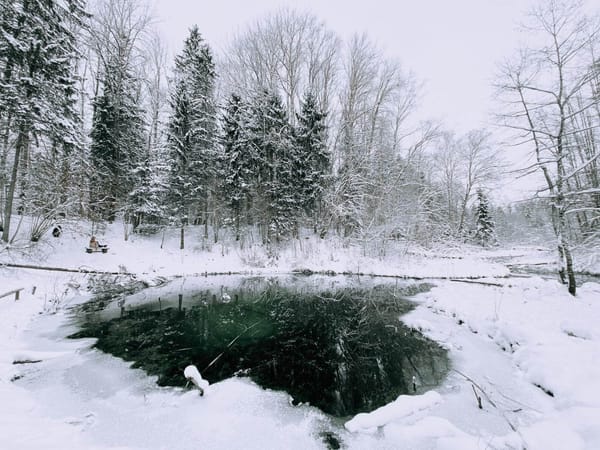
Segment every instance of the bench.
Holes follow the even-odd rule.
[[[15,296],[15,301],[18,300],[19,300],[20,291],[24,290],[24,288],[20,288],[9,291],[3,294],[0,294],[0,298],[6,297],[12,294],[16,295]]]
[[[104,245],[100,245],[98,248],[86,247],[85,250],[88,253],[94,253],[96,252],[107,253],[109,249],[108,246]]]

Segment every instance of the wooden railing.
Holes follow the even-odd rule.
[[[6,297],[13,294],[15,295],[15,301],[18,300],[19,300],[20,292],[24,290],[24,288],[19,288],[10,291],[3,294],[0,294],[0,298]]]

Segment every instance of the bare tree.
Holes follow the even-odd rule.
[[[226,52],[222,70],[226,86],[225,95],[231,92],[245,92],[250,93],[265,89],[279,94],[283,97],[290,120],[294,122],[298,105],[304,92],[312,91],[319,100],[322,109],[328,110],[332,90],[337,71],[337,60],[339,40],[335,34],[326,29],[325,25],[312,14],[299,12],[289,9],[282,9],[272,14],[264,17],[236,35]]]
[[[462,183],[463,195],[460,207],[460,217],[457,231],[460,235],[464,231],[467,208],[469,201],[474,197],[476,189],[489,188],[499,178],[500,172],[503,168],[503,164],[499,155],[496,147],[492,145],[490,132],[481,129],[469,132],[462,140],[459,152],[462,165]]]
[[[581,154],[576,141],[585,139],[586,130],[597,129],[598,121],[582,126],[575,120],[598,105],[598,95],[589,96],[586,92],[594,78],[593,61],[589,61],[590,50],[599,36],[600,25],[583,14],[581,2],[569,2],[557,0],[549,0],[534,8],[530,15],[530,24],[526,27],[529,32],[542,39],[540,47],[522,49],[515,61],[505,62],[501,68],[501,82],[497,85],[507,104],[506,112],[502,117],[506,126],[516,131],[535,157],[535,162],[525,170],[542,172],[547,185],[539,194],[551,199],[553,228],[556,236],[559,259],[559,272],[561,280],[568,283],[568,291],[575,296],[576,288],[568,215],[577,209],[577,199],[592,192],[598,192],[596,188],[578,188],[576,176],[597,160],[597,150],[590,155]]]
[[[425,150],[437,134],[437,127],[430,124],[416,123],[411,117],[418,105],[418,85],[412,74],[404,71],[398,61],[386,58],[381,51],[365,34],[355,36],[348,42],[343,61],[343,70],[339,85],[340,111],[335,143],[338,176],[336,185],[337,199],[335,211],[337,215],[338,229],[343,229],[346,236],[349,231],[358,236],[364,248],[369,242],[380,257],[385,252],[386,242],[389,238],[409,237],[415,229],[414,224],[422,218],[422,211],[426,206],[422,201],[427,170],[423,157]]]
[[[149,28],[153,20],[148,5],[140,0],[96,0],[93,4],[89,44],[92,48],[98,61],[98,65],[100,73],[96,74],[96,79],[101,80],[107,70],[114,70],[115,61],[125,70],[130,70],[141,67],[144,62],[146,39]]]
[[[458,138],[451,132],[446,131],[440,134],[439,143],[434,155],[435,165],[437,176],[443,195],[445,201],[446,217],[447,222],[454,231],[458,228],[458,222],[460,198],[462,197],[461,190],[460,170],[462,162],[460,156],[460,144]]]
[[[152,33],[147,40],[148,44],[146,52],[146,63],[144,69],[144,76],[148,106],[146,108],[148,115],[149,130],[148,137],[148,151],[150,152],[159,146],[160,140],[160,136],[159,132],[162,119],[166,113],[166,109],[168,105],[167,95],[168,91],[167,82],[167,63],[168,51],[165,43],[158,33]]]

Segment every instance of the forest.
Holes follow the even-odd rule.
[[[102,223],[122,220],[125,240],[131,233],[154,234],[168,227],[180,229],[180,249],[186,247],[186,227],[202,226],[205,242],[259,242],[272,249],[312,232],[322,238],[335,235],[373,255],[385,256],[391,242],[407,242],[429,247],[442,243],[492,245],[499,239],[522,239],[525,229],[548,239],[557,250],[560,277],[575,295],[574,256],[579,248],[600,248],[600,22],[577,2],[543,1],[523,21],[532,38],[507,61],[499,61],[494,83],[499,104],[489,129],[477,128],[462,135],[433,120],[417,119],[423,83],[396,59],[391,58],[365,33],[344,40],[313,14],[282,8],[241,28],[222,51],[216,52],[193,23],[179,53],[172,59],[166,43],[156,31],[151,8],[144,0],[1,0],[0,23],[0,251],[12,243],[24,215],[31,219],[30,241],[35,242],[64,218]],[[538,193],[511,205],[494,204],[493,191],[508,177],[540,179]],[[514,168],[510,154],[519,151],[527,154],[527,164]]]

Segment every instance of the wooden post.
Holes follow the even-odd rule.
[[[184,295],[180,294],[178,296],[179,307],[179,311],[183,310],[182,309],[182,300],[183,296]]]
[[[20,296],[20,291],[24,289],[25,288],[19,288],[10,291],[3,294],[0,294],[0,298],[6,297],[12,294],[15,294],[15,301],[19,300]]]
[[[33,286],[32,291],[32,295],[36,295],[35,294],[37,287],[35,286]]]

